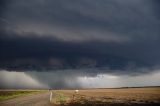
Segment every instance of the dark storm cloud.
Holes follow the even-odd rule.
[[[1,36],[0,40],[1,42],[1,53],[0,60],[1,58],[0,65],[1,69],[14,70],[39,70],[44,71],[42,70],[64,69],[70,69],[93,68],[92,73],[95,69],[96,74],[97,73],[96,68],[100,69],[102,72],[109,68],[110,69],[117,69],[124,70],[129,68],[133,69],[138,68],[148,67],[147,68],[151,66],[158,65],[159,60],[155,61],[156,57],[155,58],[152,56],[153,59],[148,58],[149,54],[152,54],[152,51],[148,51],[148,49],[152,49],[153,50],[154,45],[146,45],[149,43],[145,43],[147,44],[140,42],[144,45],[141,47],[137,42],[135,43],[137,44],[128,42],[129,43],[111,43],[113,42],[108,43],[96,41],[82,42],[84,43],[74,42],[64,42],[55,38],[56,39],[53,39],[49,37],[36,37],[36,35],[30,32],[28,36],[27,34],[29,33],[24,33],[25,37],[11,33],[8,36],[7,33],[3,33],[4,36]],[[147,57],[143,54],[144,52],[148,53]],[[156,47],[155,50],[157,49]]]
[[[152,68],[160,65],[160,50],[158,46],[160,41],[160,22],[158,14],[159,12],[158,1],[154,0],[120,0],[103,0],[99,1],[95,0],[81,0],[77,1],[73,0],[26,0],[5,0],[1,5],[1,14],[0,20],[1,26],[0,35],[0,68],[10,70],[43,70],[70,69],[77,69],[90,68],[96,71],[94,73],[102,73],[106,71],[106,69],[114,69],[118,73],[127,70],[127,73],[131,73],[136,70],[140,73],[144,72],[138,69],[145,68]],[[144,71],[148,72],[149,70]]]
[[[113,54],[107,53],[107,50],[103,50],[106,48],[110,49],[113,47],[105,47],[106,43],[102,42],[93,41],[80,43],[74,42],[63,42],[57,39],[52,39],[49,37],[35,37],[36,35],[31,33],[26,37],[20,37],[19,35],[15,35],[14,33],[8,35],[5,33],[2,34],[5,35],[0,38],[1,44],[1,57],[0,55],[1,61],[1,68],[22,70],[35,68],[40,70],[45,69],[54,69],[77,68],[85,68],[104,67],[108,64],[109,65],[114,65],[113,68],[120,67],[122,66],[120,65],[125,65],[129,60],[130,59],[120,57]]]

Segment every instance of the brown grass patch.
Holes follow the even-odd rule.
[[[160,104],[160,88],[156,87],[158,88],[134,88],[116,89],[95,89],[79,90],[79,93],[77,94],[73,93],[76,91],[72,90],[58,90],[53,92],[58,92],[62,94],[67,98],[63,104],[58,104],[60,105],[73,106],[79,106],[83,105],[88,106],[104,106],[102,105],[106,106],[107,103],[107,105],[115,106],[115,105],[119,106],[141,105],[146,105]]]

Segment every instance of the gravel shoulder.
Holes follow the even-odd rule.
[[[8,100],[1,102],[0,101],[0,106],[51,106],[51,105],[49,101],[50,92],[39,92],[41,93],[32,94],[23,96]]]

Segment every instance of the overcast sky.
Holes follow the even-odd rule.
[[[160,0],[78,0],[1,0],[0,3],[0,77],[0,88],[74,88],[78,87],[83,88],[94,87],[112,87],[135,86],[160,86],[159,79],[157,76],[160,72],[160,14]],[[145,81],[150,78],[153,81]],[[20,80],[19,84],[15,83]]]

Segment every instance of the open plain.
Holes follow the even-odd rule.
[[[76,94],[75,90],[58,90],[54,91],[55,96],[54,97],[52,102],[56,105],[82,106],[120,106],[139,106],[158,105],[160,104],[160,88],[158,87],[154,87],[156,88],[126,88],[108,89],[89,89],[79,90],[78,94],[77,92]]]

